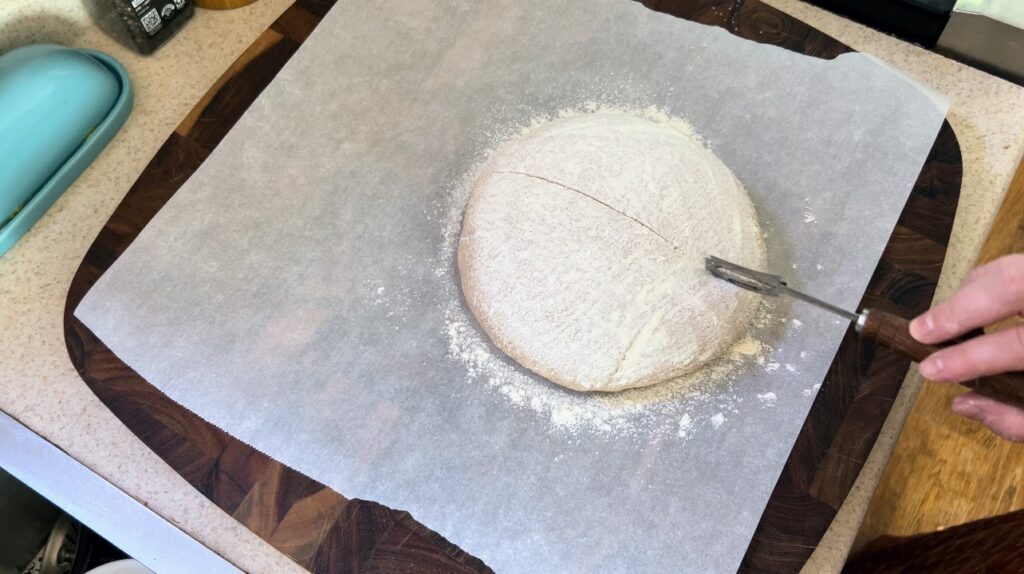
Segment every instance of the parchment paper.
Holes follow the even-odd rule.
[[[770,268],[785,273],[792,284],[849,309],[857,304],[944,117],[945,104],[866,56],[849,54],[829,63],[738,39],[723,31],[656,13],[628,0],[405,0],[341,1],[215,151],[84,299],[75,314],[121,358],[170,397],[246,442],[345,494],[404,510],[500,572],[725,572],[735,570],[847,325],[821,312],[794,304],[767,360],[780,369],[749,368],[722,390],[732,401],[694,406],[687,438],[678,435],[679,420],[650,419],[628,433],[562,430],[529,408],[517,408],[448,353],[445,312],[456,278],[446,261],[453,247],[444,231],[457,189],[495,141],[542,115],[595,102],[638,108],[653,105],[690,122],[749,189],[768,234]]]

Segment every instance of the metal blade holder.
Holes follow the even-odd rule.
[[[744,289],[768,296],[774,297],[784,294],[827,310],[858,324],[861,318],[859,314],[850,312],[790,288],[780,276],[752,270],[713,256],[708,256],[705,262],[706,269],[713,275]]]

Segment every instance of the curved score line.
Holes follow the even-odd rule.
[[[513,171],[495,171],[494,174],[499,174],[518,175],[546,182],[572,192],[576,193],[601,205],[613,211],[618,214],[631,220],[646,229],[671,246],[674,250],[678,250],[677,246],[673,244],[670,240],[642,221],[618,209],[611,205],[584,192],[552,179],[523,172]]]

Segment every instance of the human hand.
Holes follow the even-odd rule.
[[[955,294],[947,301],[934,307],[912,321],[910,325],[911,335],[922,343],[937,344],[971,331],[1020,314],[1024,311],[1024,253],[1003,257],[973,270]],[[983,376],[1024,369],[1024,325],[1019,325],[977,337],[934,353],[920,364],[920,372],[928,379],[944,382],[962,382]],[[979,421],[1004,438],[1024,443],[1024,411],[971,391],[952,400],[952,408],[957,414]]]

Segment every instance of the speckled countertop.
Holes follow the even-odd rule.
[[[137,439],[98,400],[74,372],[63,342],[62,313],[68,286],[88,246],[160,145],[219,75],[292,1],[261,0],[246,8],[225,12],[200,11],[179,35],[153,56],[140,57],[105,36],[92,22],[81,0],[3,0],[0,4],[0,52],[31,42],[52,42],[107,51],[121,61],[129,71],[136,89],[136,108],[124,128],[111,145],[16,247],[0,259],[0,408],[52,442],[84,464],[244,570],[255,572],[300,572],[304,571],[206,500]],[[794,0],[764,0],[865,53],[873,55],[951,98],[950,120],[961,142],[965,167],[960,205],[938,296],[947,295],[970,268],[1024,151],[1024,89]],[[839,571],[921,381],[911,374],[853,491],[806,570],[813,573]]]

